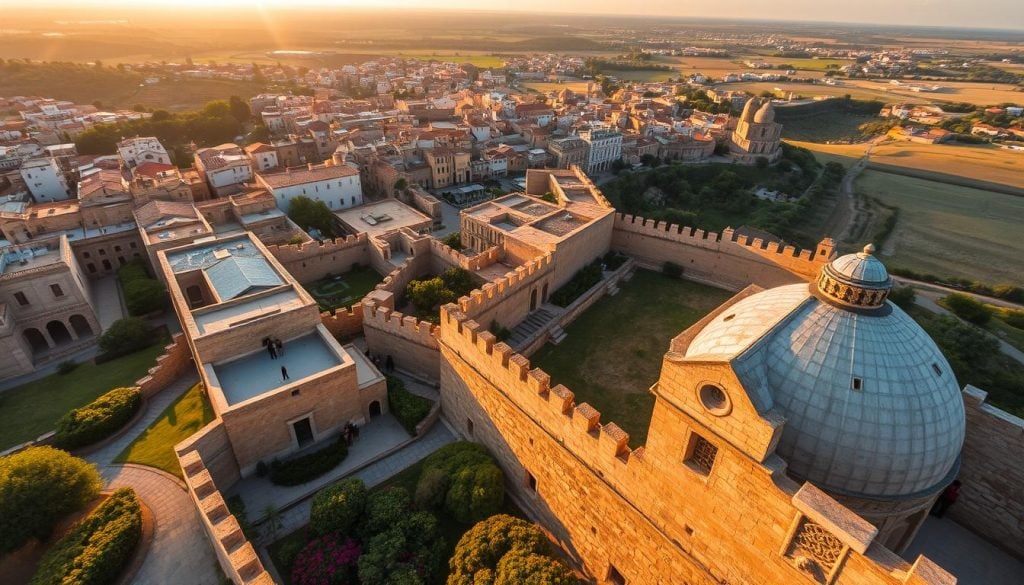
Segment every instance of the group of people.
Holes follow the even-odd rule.
[[[366,349],[365,354],[377,368],[385,373],[393,373],[395,369],[395,364],[391,354],[387,355],[383,361],[383,363],[379,354],[375,355],[371,354],[370,350]]]
[[[359,436],[359,427],[351,422],[347,422],[342,431],[342,435],[347,445],[351,445]]]
[[[262,341],[263,346],[267,348],[268,353],[271,359],[275,360],[284,356],[284,349],[283,342],[278,338],[265,337]],[[282,382],[290,379],[286,366],[282,365],[281,370]]]

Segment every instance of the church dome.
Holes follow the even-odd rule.
[[[819,289],[819,283],[789,285],[757,293],[722,311],[695,336],[686,349],[686,357],[727,358],[758,411],[774,411],[786,419],[776,453],[787,461],[790,473],[833,493],[876,499],[898,499],[931,493],[945,486],[956,475],[965,429],[965,415],[960,390],[951,367],[930,337],[910,316],[885,299],[891,283],[883,265],[867,251],[836,259],[821,272],[830,276],[826,283],[859,292],[837,296]]]
[[[754,116],[754,123],[772,123],[774,120],[774,110],[770,100],[765,100],[764,104],[759,108]]]

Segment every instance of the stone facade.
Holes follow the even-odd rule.
[[[781,135],[782,125],[774,121],[774,111],[770,99],[752,98],[746,103],[736,128],[730,136],[729,141],[730,154],[734,161],[743,164],[755,164],[759,158],[765,159],[770,163],[777,161],[782,155],[781,146]]]

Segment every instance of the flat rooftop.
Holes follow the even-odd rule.
[[[229,252],[232,257],[263,258],[262,252],[246,237],[211,242],[206,246],[167,253],[167,259],[174,273],[186,272],[191,270],[204,269],[209,267],[220,261],[224,251]]]
[[[326,370],[342,364],[352,358],[349,353],[343,350],[344,358],[338,355],[318,333],[315,332],[284,343],[283,354],[276,359],[272,359],[267,351],[261,350],[222,364],[214,364],[213,367],[228,406],[232,406],[298,381],[317,375]],[[286,366],[290,379],[282,380],[281,368]]]
[[[200,335],[211,333],[229,328],[236,324],[267,315],[280,313],[301,307],[304,303],[295,290],[290,288],[265,296],[253,295],[243,301],[228,305],[220,304],[200,308],[193,312],[193,316]]]
[[[61,262],[60,248],[52,249],[44,245],[38,245],[33,247],[25,246],[15,249],[0,250],[0,274],[8,274],[55,264]]]
[[[382,201],[366,204],[358,207],[335,212],[335,216],[350,230],[357,233],[365,233],[372,236],[404,227],[413,228],[433,222],[432,218],[401,202],[393,199],[388,199]]]

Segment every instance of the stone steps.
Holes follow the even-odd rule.
[[[512,348],[518,348],[532,336],[546,326],[556,315],[544,308],[540,308],[531,313],[518,325],[513,330],[507,342]]]
[[[564,331],[559,325],[555,324],[551,328],[549,332],[550,334],[550,342],[554,345],[558,345],[568,336]]]

